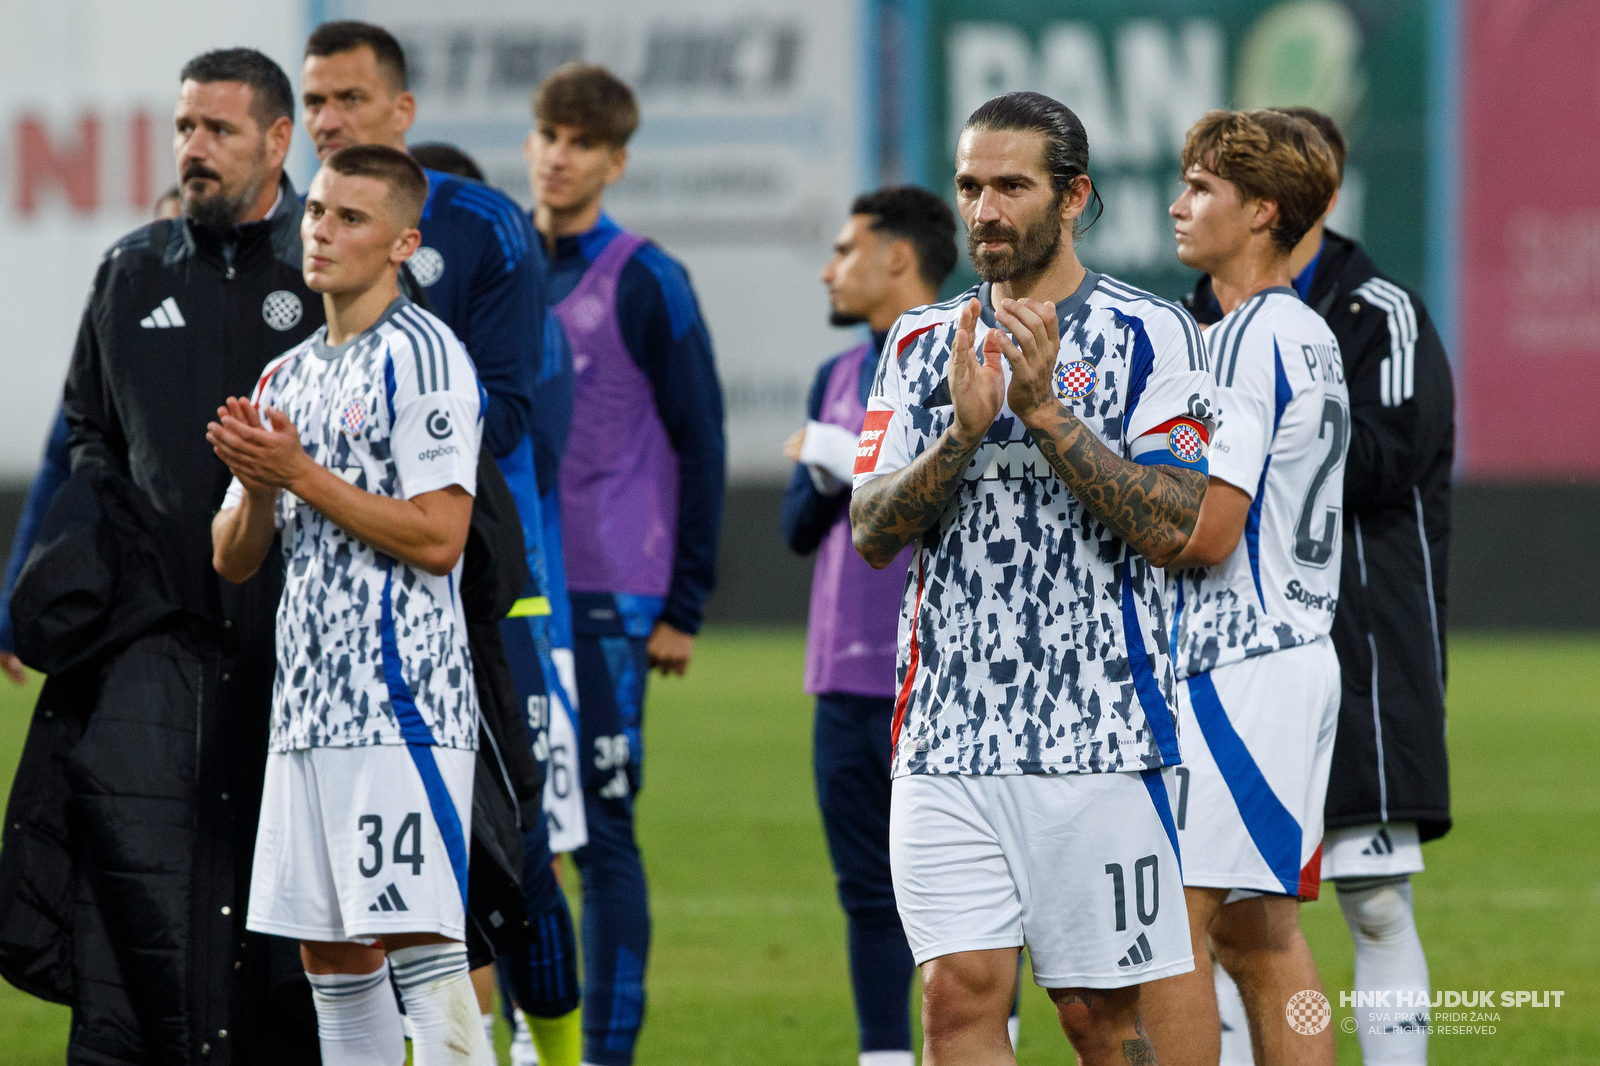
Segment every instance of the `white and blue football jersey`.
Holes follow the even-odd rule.
[[[1218,566],[1187,571],[1181,578],[1177,600],[1181,676],[1190,676],[1238,661],[1307,643],[1329,633],[1338,598],[1342,544],[1343,473],[1350,428],[1349,401],[1338,343],[1325,321],[1289,288],[1272,288],[1253,295],[1205,333],[1221,411],[1210,454],[1210,475],[1249,493],[1252,501],[1241,540],[1230,557]]]
[[[476,748],[478,707],[459,587],[460,561],[451,575],[433,575],[376,551],[291,494],[282,492],[275,512],[286,563],[285,585],[277,616],[277,660],[269,750],[417,743],[469,750]],[[326,345],[326,327],[264,368],[252,401],[279,409],[294,423],[311,458],[363,491],[404,500],[456,484],[475,494],[484,397],[471,362],[457,338],[440,320],[400,297],[372,328],[337,348]],[[244,490],[235,478],[224,506],[237,504]]]
[[[943,516],[917,543],[900,617],[893,775],[1112,772],[1154,768],[1179,762],[1174,723],[1174,685],[1166,574],[1130,548],[1075,498],[1039,451],[1020,419],[1004,405]],[[1204,472],[1214,389],[1198,327],[1183,309],[1091,271],[1074,294],[1057,305],[1061,343],[1055,370],[1055,394],[1114,454],[1148,464],[1164,463]],[[986,284],[948,302],[914,310],[900,317],[885,344],[858,451],[855,486],[901,468],[937,442],[955,417],[946,374],[962,306],[976,295],[983,309],[974,340],[979,349],[995,325]]]

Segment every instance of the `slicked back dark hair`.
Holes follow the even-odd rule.
[[[341,20],[321,24],[312,33],[306,42],[304,57],[324,57],[346,53],[364,46],[372,49],[379,68],[385,75],[396,93],[408,89],[407,65],[403,49],[396,38],[386,30],[374,24],[355,20]]]
[[[1088,176],[1089,152],[1086,131],[1076,114],[1060,102],[1037,92],[1012,92],[992,99],[979,107],[968,119],[964,128],[997,132],[1014,131],[1038,133],[1043,137],[1043,165],[1058,196],[1064,196],[1070,191],[1078,176]],[[1081,236],[1103,213],[1103,205],[1097,188],[1091,187],[1090,201],[1074,224],[1073,237]],[[1095,209],[1094,219],[1087,218],[1090,205]]]
[[[908,185],[884,188],[858,196],[851,205],[851,214],[870,216],[873,220],[870,227],[874,232],[911,242],[922,279],[937,290],[957,265],[958,253],[955,241],[956,223],[954,213],[943,199],[926,189]]]
[[[191,80],[201,84],[221,82],[240,82],[252,89],[250,111],[257,124],[264,130],[282,117],[294,119],[294,101],[292,87],[285,73],[274,61],[258,50],[247,48],[231,48],[206,52],[188,61],[180,72],[180,83]]]
[[[409,153],[417,163],[425,168],[466,178],[479,182],[485,182],[484,173],[472,157],[455,146],[439,141],[409,146]]]
[[[324,161],[323,167],[343,175],[379,178],[389,186],[389,195],[405,228],[414,228],[419,222],[428,194],[428,182],[422,167],[406,153],[383,145],[354,145],[336,151]]]
[[[1347,144],[1340,130],[1331,117],[1313,108],[1301,106],[1291,106],[1270,109],[1300,119],[1309,123],[1321,133],[1333,155],[1336,165],[1338,178],[1341,185],[1344,177],[1347,151]]]

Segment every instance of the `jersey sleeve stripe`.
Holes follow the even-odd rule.
[[[1232,386],[1242,343],[1253,319],[1265,302],[1265,294],[1257,294],[1251,301],[1252,305],[1242,319],[1239,326],[1233,335],[1228,365],[1227,377],[1223,384],[1228,387]]]
[[[463,184],[456,191],[450,203],[480,217],[490,223],[500,244],[508,272],[514,269],[527,252],[526,237],[518,223],[522,216],[514,207],[488,191],[474,186]]]
[[[429,380],[425,383],[419,381],[418,388],[419,393],[438,391],[440,387],[438,359],[439,355],[432,337],[414,306],[403,309],[398,317],[405,316],[407,332],[414,332],[421,340],[426,349],[429,372]]]
[[[1188,344],[1189,370],[1208,370],[1206,363],[1206,351],[1201,332],[1191,316],[1180,306],[1149,293],[1137,289],[1117,279],[1102,275],[1101,285],[1108,293],[1123,299],[1143,301],[1169,312],[1177,318]]]
[[[423,361],[422,351],[423,347],[412,327],[405,322],[401,315],[396,315],[391,321],[397,331],[406,338],[414,356],[416,387],[419,394],[426,391],[426,376]]]
[[[1230,341],[1242,320],[1237,308],[1234,313],[1226,317],[1211,329],[1207,335],[1209,339],[1208,347],[1211,357],[1211,368],[1213,376],[1219,385],[1223,384],[1222,379],[1226,366],[1226,357]]]
[[[1385,313],[1390,342],[1391,357],[1382,362],[1381,399],[1384,406],[1397,406],[1413,397],[1415,349],[1418,333],[1414,306],[1405,290],[1374,276],[1353,292]]]
[[[514,237],[520,250],[526,250],[525,233],[521,227],[526,218],[516,204],[493,190],[470,184],[462,184],[458,189],[456,196],[461,199],[467,200],[492,212]]]
[[[449,347],[439,329],[437,321],[414,306],[406,309],[406,313],[421,327],[437,346],[442,366],[443,389],[447,392],[450,388],[450,352]]]
[[[944,324],[941,320],[915,329],[898,340],[896,350],[896,359],[902,359],[908,346],[919,337],[926,334]]]

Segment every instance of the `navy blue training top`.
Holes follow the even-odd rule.
[[[449,326],[467,350],[489,399],[484,418],[484,442],[498,459],[507,456],[534,428],[535,383],[543,368],[547,281],[543,251],[526,216],[510,198],[497,190],[462,177],[428,170],[429,194],[419,226],[423,242],[408,264],[412,275],[424,289],[435,313]]]

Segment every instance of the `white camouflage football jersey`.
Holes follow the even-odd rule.
[[[280,494],[276,516],[286,562],[285,586],[276,618],[277,662],[268,750],[276,752],[313,748],[415,743],[474,750],[477,742],[477,700],[459,591],[460,561],[450,575],[436,576],[377,552],[286,491]],[[295,425],[309,456],[356,487],[378,495],[404,500],[456,484],[475,494],[483,399],[475,371],[462,345],[442,321],[400,297],[372,328],[336,349],[326,346],[326,326],[265,367],[253,401],[282,410]],[[224,506],[236,504],[244,490],[235,478]]]
[[[919,541],[907,583],[900,624],[893,774],[971,774],[1125,772],[1178,763],[1166,576],[1089,513],[1060,481],[1008,406],[1003,407],[944,516]],[[1090,271],[1076,292],[1057,306],[1062,341],[1055,368],[1056,395],[1116,454],[1150,464],[1167,463],[1204,472],[1214,387],[1199,330],[1184,309]],[[979,349],[994,321],[985,284],[951,301],[914,310],[900,317],[886,343],[858,451],[855,487],[905,466],[936,442],[954,420],[946,369],[962,305],[976,295],[984,310],[975,335]]]
[[[1218,566],[1184,572],[1177,594],[1180,676],[1190,676],[1238,661],[1307,643],[1329,633],[1338,599],[1341,563],[1343,479],[1350,424],[1349,401],[1338,342],[1324,320],[1288,287],[1257,292],[1206,332],[1210,364],[1216,380],[1220,417],[1210,453],[1210,474],[1252,495],[1243,536],[1231,556]]]

